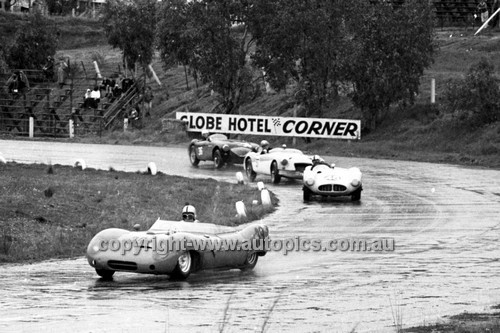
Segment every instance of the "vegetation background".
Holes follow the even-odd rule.
[[[498,37],[499,31],[498,27],[488,28],[474,37],[478,25],[453,28],[436,27],[432,32],[434,49],[432,62],[418,78],[418,93],[389,105],[384,112],[377,115],[376,126],[365,127],[360,141],[308,140],[298,139],[296,146],[307,151],[323,154],[430,161],[496,167],[500,167],[500,129],[498,118],[500,97],[497,71],[500,65]],[[160,45],[160,49],[150,55],[153,65],[162,83],[161,87],[150,79],[154,94],[152,117],[144,119],[144,128],[127,132],[116,131],[108,133],[101,138],[78,138],[82,141],[153,144],[185,144],[191,137],[183,133],[165,133],[161,124],[161,119],[175,117],[175,111],[206,112],[229,112],[232,96],[214,92],[214,85],[204,83],[202,73],[193,69],[195,65],[187,66],[179,55],[174,56],[167,52],[169,45]],[[252,94],[240,99],[237,113],[248,114],[291,116],[295,113],[299,116],[319,116],[331,118],[361,119],[367,124],[363,107],[353,101],[353,96],[338,87],[336,95],[321,102],[321,108],[307,107],[306,103],[297,103],[297,85],[304,82],[297,81],[268,92],[262,74],[254,71],[252,75]],[[113,32],[102,20],[53,16],[48,18],[47,29],[57,28],[57,56],[63,56],[88,63],[96,59],[103,71],[114,71],[118,65],[123,65],[124,43],[117,34],[112,40]],[[0,12],[0,27],[4,56],[8,53],[7,45],[13,45],[24,27],[31,23],[27,15]],[[431,104],[431,79],[436,81],[436,102]],[[292,144],[291,139],[267,138],[277,144],[283,143]],[[245,30],[231,29],[240,39],[247,38]],[[242,138],[258,142],[261,138],[253,136]],[[160,25],[160,31],[177,31]],[[132,55],[129,61],[137,61],[138,55]],[[107,17],[109,22],[123,18]]]

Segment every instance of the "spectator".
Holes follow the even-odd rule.
[[[6,84],[8,88],[8,92],[14,95],[23,94],[27,90],[30,88],[28,79],[27,78],[23,71],[15,71],[8,80]]]
[[[84,97],[84,102],[82,106],[84,108],[88,108],[92,107],[91,89],[87,89],[85,94]]]
[[[46,63],[43,67],[42,70],[46,79],[50,81],[52,81],[54,77],[54,61],[53,57],[49,55],[47,58],[47,62]]]
[[[59,85],[59,88],[62,89],[65,83],[65,73],[68,66],[67,65],[65,61],[61,59],[57,70],[57,81]]]
[[[99,101],[100,103],[101,94],[98,86],[95,86],[93,90],[91,91],[90,96],[90,97],[92,101],[92,108],[97,109],[98,107]]]
[[[114,87],[112,91],[113,98],[118,99],[116,98],[120,98],[122,94],[122,90],[118,83],[114,86]]]
[[[99,88],[100,92],[102,90],[104,93],[104,97],[108,97],[108,92],[109,94],[111,90],[110,83],[111,85],[111,80],[105,77],[104,77],[101,84]]]
[[[152,108],[152,102],[154,95],[153,97],[152,88],[149,86],[147,86],[144,93],[145,110],[145,116],[148,117],[150,116],[150,112]]]

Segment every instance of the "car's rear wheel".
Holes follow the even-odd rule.
[[[200,161],[197,156],[196,154],[196,150],[195,146],[191,146],[190,149],[189,155],[191,164],[194,166],[198,166],[198,165]]]
[[[361,197],[361,189],[360,189],[356,191],[351,195],[351,200],[355,202],[360,201]]]
[[[255,252],[251,252],[253,253],[249,253],[246,259],[244,264],[241,269],[241,270],[245,271],[248,270],[252,270],[256,265],[258,261],[258,254]]]
[[[187,279],[191,273],[191,272],[193,265],[193,261],[191,255],[189,251],[185,251],[178,257],[176,266],[173,271],[171,275],[172,278],[182,280]]]
[[[252,159],[248,158],[245,163],[245,168],[246,174],[250,182],[256,181],[255,180],[256,178],[256,174],[253,169],[251,160]]]
[[[112,279],[113,274],[114,276],[115,271],[106,269],[97,269],[97,268],[95,269],[97,274],[104,279],[108,280]]]
[[[308,187],[304,186],[303,187],[303,201],[310,201],[312,192],[311,191]]]
[[[278,167],[276,162],[274,161],[271,166],[271,179],[272,183],[277,184],[280,182],[281,178],[281,177],[279,174],[279,172]]]
[[[213,159],[215,167],[216,168],[222,168],[223,164],[224,164],[223,160],[222,155],[219,149],[216,149],[213,153]]]

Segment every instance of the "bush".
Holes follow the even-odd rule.
[[[450,80],[444,93],[445,101],[448,111],[453,114],[461,122],[467,123],[470,128],[478,127],[495,122],[500,118],[498,109],[500,105],[500,90],[499,85],[500,81],[494,74],[494,67],[487,59],[483,58],[477,63],[471,66],[465,78],[461,79]]]

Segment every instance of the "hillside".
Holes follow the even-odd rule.
[[[442,93],[449,78],[461,77],[470,66],[482,57],[490,59],[496,69],[500,68],[500,59],[497,55],[500,50],[498,30],[489,29],[476,36],[470,27],[451,30],[436,29],[436,38],[439,48],[434,64],[425,73],[421,82],[421,92],[415,105],[394,108],[377,129],[369,133],[362,133],[362,140],[355,142],[343,142],[332,140],[315,140],[309,144],[299,139],[296,145],[304,150],[322,154],[384,158],[453,163],[493,167],[500,168],[500,126],[498,122],[483,128],[474,129],[461,125],[442,112]],[[212,112],[217,104],[216,96],[205,86],[196,87],[196,83],[190,77],[187,86],[183,67],[163,70],[161,63],[154,63],[153,67],[162,83],[162,87],[149,79],[155,95],[152,116],[145,119],[143,129],[134,131],[109,133],[101,138],[79,138],[80,141],[151,144],[158,145],[175,143],[184,145],[189,138],[185,133],[162,133],[161,118],[174,118],[176,111]],[[54,22],[60,30],[60,44],[58,54],[80,62],[91,64],[92,60],[98,59],[103,75],[109,75],[116,71],[121,62],[121,53],[106,44],[106,38],[98,22],[91,20],[56,18]],[[260,94],[253,102],[241,108],[241,113],[249,114],[290,116],[294,105],[290,91],[271,94],[266,94],[262,81]],[[347,97],[340,97],[331,107],[330,112],[324,117],[335,118],[360,119],[360,113],[352,105]],[[436,104],[430,105],[431,77],[436,79]],[[277,138],[266,138],[275,143],[292,143],[291,139]],[[13,26],[1,22],[4,18],[0,16],[0,29]],[[246,137],[252,141],[260,141],[260,137]]]

